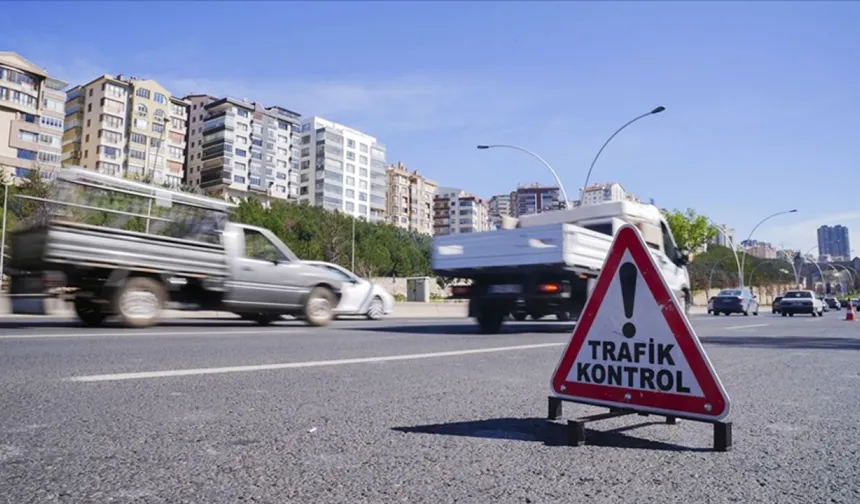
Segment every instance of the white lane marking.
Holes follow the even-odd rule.
[[[749,328],[764,327],[769,326],[771,325],[767,323],[764,323],[760,324],[753,324],[734,326],[725,327],[724,329],[729,330],[745,329]]]
[[[567,345],[566,341],[561,342],[472,349],[440,352],[383,356],[332,360],[297,362],[210,368],[183,369],[173,370],[95,375],[65,378],[65,381],[82,382],[97,382],[187,376],[273,370],[305,368],[409,360],[468,355],[545,348]]]
[[[198,336],[202,337],[209,336],[255,335],[276,334],[291,334],[308,332],[306,329],[285,328],[281,329],[261,329],[225,330],[213,331],[202,327],[195,330],[181,331],[148,331],[128,330],[121,332],[103,332],[81,333],[72,332],[54,333],[6,335],[0,336],[0,340],[29,339],[78,338],[119,337],[154,336]]]

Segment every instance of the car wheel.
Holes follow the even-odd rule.
[[[781,315],[782,317],[786,317],[788,314],[784,312],[782,312]]]
[[[753,314],[754,316],[758,316],[759,315],[758,310],[754,311]]]
[[[794,315],[794,313],[789,313],[788,315],[789,317],[793,317]]]
[[[309,294],[305,303],[303,314],[306,321],[309,325],[318,327],[328,325],[334,318],[334,310],[336,306],[335,297],[331,290],[325,287],[315,287]]]
[[[523,312],[516,312],[512,314],[513,319],[517,321],[525,321],[526,317],[527,317],[527,313]]]
[[[744,310],[743,313],[744,316],[749,316],[749,312],[748,310]]]
[[[378,320],[382,318],[384,314],[384,305],[382,299],[377,295],[371,302],[368,311],[366,315],[369,320]]]

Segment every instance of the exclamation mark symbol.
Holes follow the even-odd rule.
[[[620,265],[619,278],[621,284],[623,307],[626,318],[630,319],[633,315],[637,277],[638,273],[636,266],[630,262]],[[637,332],[634,324],[628,321],[622,326],[622,334],[627,338],[633,338]]]

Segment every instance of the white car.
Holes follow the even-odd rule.
[[[813,291],[809,290],[793,290],[784,294],[779,305],[779,309],[782,316],[794,316],[795,313],[804,313],[819,317],[823,316],[824,311],[824,304],[822,300],[817,297]]]
[[[304,262],[327,270],[343,280],[341,300],[335,310],[336,315],[364,316],[372,320],[377,320],[388,314],[392,313],[394,305],[394,297],[381,286],[361,278],[348,270],[338,265],[320,261],[304,261]]]

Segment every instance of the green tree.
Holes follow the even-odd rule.
[[[691,208],[683,212],[679,210],[663,211],[675,240],[678,247],[694,252],[699,250],[716,237],[718,230],[707,217],[698,214]]]

